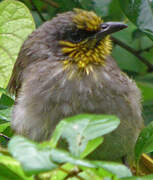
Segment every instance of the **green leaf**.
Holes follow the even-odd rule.
[[[16,59],[21,46],[27,37],[35,28],[35,24],[33,20],[32,16],[29,11],[24,4],[18,1],[7,0],[0,2],[0,86],[5,88],[7,84],[11,74],[12,68]]]
[[[143,32],[138,29],[137,29],[132,32],[132,36],[133,40],[138,39],[139,39],[145,35]]]
[[[50,161],[50,150],[48,149],[42,149],[35,143],[30,141],[25,138],[18,136],[14,136],[10,141],[8,145],[8,149],[12,156],[20,162],[24,170],[27,174],[36,174],[42,172],[48,171],[57,167],[58,166],[54,163]]]
[[[4,109],[0,110],[0,122],[1,120],[10,121],[11,117],[11,114],[12,108],[6,108],[8,109]]]
[[[147,35],[153,40],[153,15],[150,4],[149,4],[148,0],[119,0],[121,7],[126,16],[143,32]]]
[[[121,164],[113,162],[109,162],[101,161],[102,162],[98,161],[96,161],[92,164],[95,164],[97,168],[100,167],[98,168],[102,168],[112,173],[113,174],[118,175],[116,176],[120,178],[123,177],[127,177],[132,176],[132,174],[130,170],[131,169],[129,169],[125,166]]]
[[[98,15],[104,17],[102,16],[107,16],[108,14],[109,4],[110,6],[111,0],[104,1],[94,0],[89,0],[91,1],[87,0],[79,0],[80,3],[82,7],[88,10],[94,10]]]
[[[20,162],[24,170],[27,174],[36,174],[41,172],[45,172],[56,168],[58,167],[58,164],[69,163],[76,165],[88,167],[92,168],[96,167],[95,165],[88,161],[78,159],[69,154],[68,152],[56,149],[50,149],[46,143],[46,148],[43,144],[43,146],[30,141],[23,137],[18,136],[14,136],[10,141],[8,147],[9,152],[13,155],[12,156]]]
[[[31,177],[26,177],[19,163],[20,162],[18,162],[14,159],[8,156],[2,155],[0,153],[0,179],[5,180],[33,180],[33,178]]]
[[[7,91],[7,90],[1,87],[0,88],[0,95],[2,93],[6,93]]]
[[[143,102],[143,114],[144,120],[146,125],[153,121],[153,98],[152,100],[146,101]]]
[[[80,156],[85,149],[89,141],[102,136],[112,131],[117,128],[120,122],[118,118],[114,116],[108,115],[100,115],[84,114],[80,114],[82,115],[77,115],[63,120],[57,125],[56,129],[53,134],[53,139],[55,139],[57,141],[54,143],[52,139],[51,140],[51,145],[53,144],[56,144],[59,138],[61,137],[67,140],[67,141],[69,145],[69,149],[72,154],[78,157]]]
[[[40,178],[44,179],[43,178],[45,179],[45,177],[48,177],[48,180],[50,176],[51,177],[54,177],[49,180],[64,180],[65,180],[65,179],[68,175],[67,171],[68,172],[71,174],[71,172],[75,172],[76,170],[76,166],[68,163],[67,164],[61,165],[60,168],[53,170],[49,172],[44,173],[40,175],[39,174]]]
[[[10,123],[2,123],[4,124],[0,124],[0,133],[2,133],[6,128],[10,126]]]
[[[57,164],[70,163],[74,165],[82,166],[91,168],[95,168],[96,167],[93,163],[92,165],[92,162],[85,160],[81,160],[75,157],[74,157],[67,152],[62,150],[57,149],[53,149],[49,152],[51,152],[50,159],[54,162],[59,163]]]
[[[153,122],[151,122],[148,126],[143,129],[138,138],[135,146],[135,159],[137,163],[138,163],[138,162],[140,158],[142,153],[148,153],[153,151]]]
[[[108,21],[122,21],[124,16],[119,4],[119,1],[117,0],[111,0],[111,2],[109,6],[108,13],[107,11],[108,14],[108,18],[107,16]],[[99,8],[101,8],[100,6]]]
[[[131,53],[123,48],[117,45],[115,45],[113,49],[112,55],[117,62],[117,63],[121,69],[132,72],[139,73],[144,73],[146,70],[146,66],[136,57]],[[132,48],[136,50],[138,50],[140,49],[140,39],[133,41],[132,32],[137,29],[136,28],[131,22],[125,23],[128,25],[128,26],[129,27],[119,32],[112,34],[112,36],[126,44]],[[145,36],[145,39],[147,39],[147,42],[143,43],[141,43],[143,46],[144,49],[144,43],[145,45],[151,42],[152,44],[152,42],[149,38]],[[144,42],[144,40],[142,41]]]
[[[143,82],[152,83],[153,85],[153,73],[148,73],[146,74],[142,76],[143,75],[139,76],[137,76],[134,78],[138,81]]]
[[[54,0],[54,2],[56,2],[59,7],[60,8],[55,9],[56,11],[55,10],[56,13],[54,15],[58,12],[58,13],[61,12],[69,11],[73,9],[74,8],[80,7],[80,3],[79,5],[78,0],[72,0],[74,1],[70,0]]]
[[[26,138],[18,136],[14,136],[10,141],[8,147],[9,152],[13,155],[12,156],[20,162],[24,170],[27,174],[37,174],[41,172],[47,172],[47,171],[56,169],[53,173],[54,175],[58,173],[58,167],[61,167],[61,164],[65,163],[69,163],[75,165],[76,165],[84,171],[85,170],[89,170],[89,168],[93,169],[93,171],[95,171],[99,169],[102,172],[103,176],[106,175],[110,177],[114,176],[116,174],[117,177],[121,177],[130,176],[131,174],[128,168],[120,164],[116,163],[108,162],[92,161],[82,160],[78,158],[74,157],[67,152],[62,150],[56,149],[55,148],[51,149],[48,145],[47,142],[42,145],[41,144],[37,144],[26,139]],[[67,167],[69,172],[74,167],[72,166],[68,166],[68,168],[67,165],[62,167],[64,167],[64,169]],[[102,175],[98,173],[97,172],[98,177]],[[61,177],[65,176],[62,172]]]
[[[93,10],[94,8],[94,0],[89,0],[91,1],[87,0],[79,0],[79,2],[81,5],[83,9],[89,10]]]
[[[103,16],[107,16],[109,12],[109,7],[111,3],[112,0],[102,1],[97,0],[93,0],[94,2],[94,6],[95,12],[99,15],[103,17]]]
[[[63,121],[60,121],[60,122],[56,127],[55,131],[53,133],[50,141],[49,144],[52,148],[55,148],[56,147],[59,140],[61,136],[63,131],[63,126],[64,128],[67,122]]]
[[[0,97],[0,105],[3,106],[7,107],[7,108],[12,106],[14,104],[14,100],[9,96],[5,94],[1,94],[3,95]]]
[[[119,180],[153,180],[153,175],[145,175],[147,176],[137,177],[132,176],[134,177],[131,177],[122,178]]]
[[[96,173],[89,169],[85,170],[84,171],[79,173],[78,175],[84,180],[100,180],[103,178],[99,176],[96,174]],[[69,178],[68,180],[78,180],[77,176],[76,178],[71,177],[73,178]]]
[[[136,81],[138,82],[136,82],[141,91],[142,95],[144,101],[153,99],[153,84],[144,82]]]
[[[95,139],[89,141],[85,149],[81,155],[79,156],[82,158],[86,157],[88,155],[92,152],[101,144],[102,144],[103,140],[105,139],[101,137],[99,137]]]

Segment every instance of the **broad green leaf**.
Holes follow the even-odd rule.
[[[0,122],[1,120],[10,121],[11,117],[11,114],[12,108],[6,108],[8,109],[4,109],[0,110]]]
[[[2,94],[1,98],[0,96],[0,105],[6,107],[6,108],[10,107],[14,104],[14,100],[9,96],[5,94]]]
[[[135,78],[136,80],[141,82],[152,83],[153,85],[153,73],[147,73],[147,74],[139,76],[136,76]]]
[[[94,8],[94,4],[95,6],[94,1],[95,0],[89,0],[91,1],[85,0],[78,0],[81,5],[83,9],[89,10],[93,10]]]
[[[8,144],[9,140],[9,138],[10,140],[13,134],[13,131],[10,126],[10,123],[8,124],[9,126],[8,126],[5,128],[4,128],[0,138],[0,145],[1,147],[5,147],[6,148]]]
[[[109,6],[112,0],[102,1],[97,0],[93,0],[94,4],[94,9],[97,14],[103,17],[103,16],[107,16],[109,12]]]
[[[8,156],[2,155],[0,153],[0,179],[5,180],[33,180],[33,178],[31,177],[26,177],[19,163],[20,162],[18,162],[14,159]]]
[[[139,39],[144,36],[146,35],[141,31],[138,29],[137,29],[132,32],[132,36],[133,40]]]
[[[2,133],[9,125],[10,127],[10,123],[8,122],[9,123],[4,123],[0,124],[0,133]]]
[[[68,143],[69,145],[69,149],[72,154],[78,157],[82,154],[86,147],[89,141],[102,136],[112,131],[117,128],[120,122],[118,118],[114,116],[108,115],[100,115],[84,114],[80,114],[82,115],[78,115],[62,120],[56,128],[53,134],[53,139],[54,139],[56,139],[56,142],[54,143],[52,139],[50,144],[56,144],[58,139],[60,138],[60,136],[65,139]],[[55,138],[55,136],[59,138]]]
[[[55,148],[56,147],[59,140],[61,136],[63,131],[63,127],[65,127],[67,123],[68,122],[62,121],[60,121],[60,122],[56,127],[55,131],[53,133],[50,141],[49,144],[52,148]]]
[[[27,174],[37,174],[41,172],[46,172],[50,170],[53,170],[53,175],[57,174],[60,169],[58,171],[58,167],[62,167],[61,166],[61,164],[68,163],[75,165],[76,165],[84,171],[84,170],[88,170],[88,168],[94,169],[93,170],[93,171],[97,170],[99,167],[99,171],[101,169],[103,175],[107,175],[109,177],[114,176],[121,177],[130,176],[131,174],[128,168],[120,164],[116,163],[106,162],[94,161],[82,160],[75,157],[74,157],[69,153],[65,151],[54,148],[50,149],[46,142],[46,148],[45,145],[41,146],[41,144],[37,144],[26,139],[26,138],[18,136],[16,136],[10,140],[8,147],[9,152],[11,153],[13,157],[19,161],[24,170]],[[74,167],[72,166],[63,165],[64,170],[65,168],[69,171]],[[97,177],[102,176],[99,172]],[[65,175],[61,174],[60,177],[65,177]]]
[[[5,0],[0,3],[0,86],[5,88],[7,84],[11,74],[12,69],[20,49],[20,48],[24,41],[31,32],[35,29],[35,25],[32,16],[29,11],[24,4],[18,1],[12,0]]]
[[[97,168],[100,167],[98,168],[102,168],[112,173],[113,174],[118,175],[116,176],[120,178],[123,177],[128,177],[132,176],[132,174],[130,170],[131,169],[129,169],[125,166],[121,164],[114,162],[97,161],[96,161],[92,164],[95,164]]]
[[[136,57],[131,53],[125,49],[121,47],[116,44],[115,45],[113,48],[112,55],[117,62],[117,63],[121,69],[128,71],[131,71],[137,73],[144,73],[146,70],[146,66]],[[112,34],[112,36],[136,50],[139,50],[140,47],[140,39],[133,41],[132,32],[137,29],[136,28],[131,22],[125,23],[128,25],[128,26],[129,27],[119,32]],[[145,43],[143,43],[144,41],[144,39],[142,43],[142,48],[146,48],[146,47],[150,42],[152,45],[152,41],[149,38],[145,37]]]
[[[104,1],[94,0],[89,0],[91,1],[87,0],[79,0],[80,3],[82,7],[88,10],[94,10],[98,15],[104,17],[102,16],[107,16],[109,12],[109,6],[111,2],[111,0]]]
[[[30,141],[25,138],[19,136],[15,136],[15,137],[11,139],[8,145],[8,149],[12,156],[20,162],[24,170],[27,174],[36,174],[42,172],[48,171],[57,167],[58,166],[54,163],[50,161],[50,150],[46,148],[42,149],[35,143]]]
[[[122,21],[124,16],[119,4],[119,1],[117,0],[111,0],[111,2],[109,6],[108,13],[107,11],[108,15],[107,19],[110,21]],[[101,8],[100,6],[99,9]]]
[[[144,82],[136,81],[138,82],[136,82],[141,91],[142,95],[144,101],[148,100],[152,100],[153,98],[153,84]]]
[[[146,153],[153,152],[153,122],[151,122],[148,126],[143,129],[138,138],[135,146],[135,159],[138,164],[138,162],[142,153]]]
[[[48,180],[50,176],[51,177],[50,180],[66,180],[64,179],[68,176],[69,172],[71,175],[71,172],[74,172],[79,169],[75,167],[77,166],[71,164],[67,163],[68,164],[61,165],[60,168],[55,169],[49,172],[43,173],[39,175],[40,178],[45,179],[45,178],[47,179],[48,177]]]
[[[56,13],[68,11],[72,10],[74,8],[80,7],[80,4],[75,0],[76,1],[68,0],[57,0],[53,1],[57,3],[55,4],[57,4],[59,8],[55,9],[54,7],[55,12],[54,10],[54,17]]]
[[[82,158],[86,157],[88,155],[92,152],[101,144],[102,144],[103,140],[105,139],[101,137],[99,137],[95,139],[89,141],[85,149],[81,155],[79,156]]]
[[[90,168],[94,168],[97,167],[93,164],[92,163],[92,162],[84,160],[80,160],[80,159],[74,157],[68,153],[68,152],[56,149],[52,149],[50,152],[50,159],[54,162],[59,163],[57,164],[66,163],[70,163],[75,165],[88,167]]]
[[[147,35],[153,40],[153,15],[150,4],[149,4],[148,0],[119,0],[121,7],[126,16],[143,32]]]
[[[84,171],[79,173],[78,175],[84,180],[100,180],[103,178],[99,176],[91,170],[89,169],[88,169]],[[69,180],[78,180],[78,178],[76,177],[72,178],[74,177],[67,179]]]
[[[6,93],[7,91],[7,90],[1,87],[0,88],[0,95],[2,93]]]
[[[152,100],[146,101],[143,102],[143,115],[145,122],[146,125],[153,121],[153,98]]]
[[[40,143],[40,145],[30,141],[23,137],[17,136],[16,136],[10,140],[8,147],[9,152],[13,155],[12,156],[20,162],[24,170],[27,174],[36,174],[41,172],[45,172],[56,168],[58,167],[58,164],[69,163],[76,165],[88,167],[93,168],[97,167],[89,161],[82,160],[74,157],[68,153],[68,152],[56,149],[50,149],[46,143],[46,148],[43,144],[43,148]]]
[[[99,180],[99,176],[101,179],[112,180],[112,179],[115,180],[119,180],[117,176],[118,175],[116,175],[111,172],[106,170],[107,169],[101,168],[100,169],[97,165],[97,168],[89,168],[91,169],[84,167],[80,167],[80,169],[81,169],[83,173],[79,173],[80,176],[83,177],[82,174],[86,175],[87,172],[87,175],[89,171],[89,175],[90,173],[92,178],[93,176],[93,179],[98,178],[98,180]],[[94,174],[96,175],[94,178]],[[87,179],[89,178],[84,178]],[[94,165],[94,162],[93,163]]]

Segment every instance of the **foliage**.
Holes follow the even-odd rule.
[[[98,15],[102,16],[105,21],[124,21],[130,26],[126,29],[113,35],[114,48],[112,54],[115,59],[122,70],[135,80],[142,93],[143,99],[143,113],[146,124],[150,124],[141,132],[135,147],[135,157],[137,165],[143,152],[144,153],[149,153],[153,151],[153,122],[152,124],[153,116],[153,55],[153,1],[151,0],[91,0],[30,0],[19,0],[21,1],[10,0],[0,1],[0,95],[0,161],[0,179],[8,180],[16,179],[14,180],[50,179],[61,180],[67,179],[71,180],[84,179],[90,180],[91,179],[99,180],[103,178],[118,180],[141,180],[145,179],[149,180],[153,179],[153,175],[141,177],[132,176],[131,171],[125,166],[119,163],[100,161],[94,161],[86,159],[88,154],[92,153],[97,147],[103,143],[103,135],[108,134],[119,126],[119,119],[113,116],[107,115],[96,115],[84,114],[64,119],[58,124],[50,140],[42,143],[35,143],[23,137],[17,136],[12,137],[13,133],[10,127],[10,117],[12,106],[14,103],[14,97],[8,94],[6,87],[11,73],[12,68],[19,52],[21,46],[23,42],[27,37],[35,28],[35,22],[37,27],[41,25],[44,21],[49,20],[57,14],[66,11],[71,10],[75,7],[95,11]],[[59,141],[67,142],[68,146],[66,151],[63,147],[58,147]],[[8,137],[11,138],[7,150]],[[32,19],[32,14],[35,20]]]
[[[17,1],[8,0],[1,3],[0,4],[0,33],[1,37],[0,38],[0,83],[1,87],[6,87],[11,74],[11,71],[17,57],[20,48],[23,42],[26,38],[35,28],[35,24],[31,15],[28,9],[25,5]]]

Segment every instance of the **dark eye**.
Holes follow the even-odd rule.
[[[84,40],[89,37],[93,36],[96,32],[92,32],[84,30],[79,30],[78,29],[71,31],[67,32],[66,37],[65,36],[66,40],[72,41],[70,42],[78,43]]]
[[[80,42],[82,40],[82,36],[81,38],[82,34],[80,32],[76,31],[72,32],[69,34],[69,40],[73,42]]]

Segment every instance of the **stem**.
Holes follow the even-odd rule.
[[[7,136],[1,133],[0,132],[0,136],[3,137],[8,141],[11,139]]]
[[[137,53],[141,53],[145,51],[148,51],[153,48],[153,46],[149,46],[151,47],[148,47],[144,49],[138,50]]]
[[[59,5],[55,2],[51,0],[41,0],[43,1],[51,6],[56,7],[54,8],[59,8]]]
[[[121,41],[113,37],[111,37],[111,38],[115,44],[117,44],[123,48],[130,52],[134,55],[142,62],[147,66],[148,70],[148,72],[152,72],[153,70],[153,65],[149,62],[143,57],[139,54],[139,52],[129,46]]]
[[[46,21],[44,17],[43,17],[41,13],[35,4],[32,0],[30,0],[32,6],[35,11],[36,11],[40,18],[43,22]]]
[[[65,179],[69,178],[67,177],[72,177],[72,175],[76,176],[79,180],[85,180],[80,176],[75,173],[77,172],[72,172],[74,171],[70,172],[61,167],[59,167],[59,171],[60,170],[68,174],[68,175]]]

